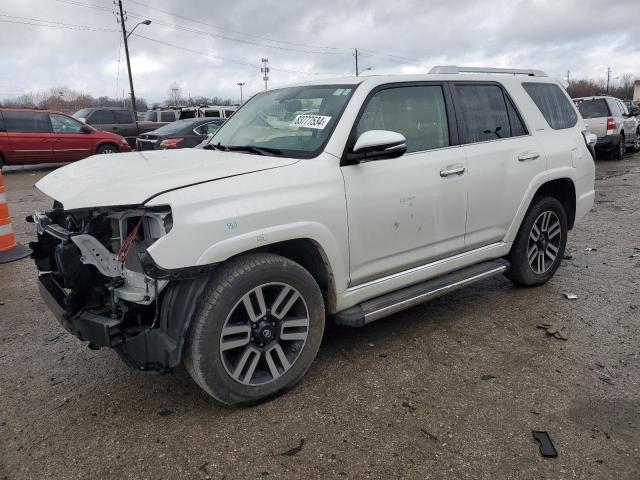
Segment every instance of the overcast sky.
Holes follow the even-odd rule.
[[[568,69],[573,77],[603,78],[609,65],[615,78],[629,72],[640,79],[640,0],[620,0],[613,2],[582,0],[475,1],[467,0],[365,0],[308,2],[297,0],[210,0],[124,0],[128,28],[145,18],[153,20],[150,26],[141,25],[129,41],[136,95],[152,102],[167,99],[170,83],[180,83],[183,95],[239,97],[237,82],[246,82],[245,96],[263,88],[260,57],[268,57],[271,70],[270,88],[307,79],[348,75],[354,72],[353,47],[361,48],[360,67],[369,74],[426,72],[434,64],[531,68],[542,69],[553,75],[565,77]],[[0,99],[63,85],[96,96],[120,96],[129,92],[124,55],[112,0],[1,0],[0,5],[0,37],[3,47],[0,57]]]

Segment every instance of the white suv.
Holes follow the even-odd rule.
[[[363,77],[319,81],[263,92],[246,103],[222,126],[206,149],[128,153],[108,158],[97,156],[57,169],[36,185],[55,201],[51,210],[34,214],[39,240],[32,243],[42,296],[65,328],[94,347],[113,347],[132,368],[148,371],[167,371],[184,361],[193,378],[208,393],[223,403],[251,403],[278,393],[298,382],[311,365],[322,340],[326,317],[341,325],[359,326],[501,272],[520,285],[539,285],[551,279],[563,257],[568,231],[591,209],[594,197],[594,163],[585,139],[584,123],[561,84],[538,71],[436,67],[428,75]]]

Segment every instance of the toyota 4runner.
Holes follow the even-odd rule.
[[[561,84],[539,71],[436,67],[427,75],[359,77],[309,83],[262,92],[243,105],[220,129],[205,149],[129,153],[107,158],[98,155],[54,171],[37,183],[37,187],[54,200],[52,209],[33,215],[38,237],[32,245],[42,297],[64,327],[92,348],[111,347],[135,370],[165,372],[184,362],[192,377],[207,393],[226,404],[251,403],[281,392],[300,380],[313,363],[323,337],[325,319],[354,328],[502,272],[518,285],[544,284],[554,275],[563,257],[568,231],[591,209],[594,197],[594,163],[587,143],[584,123]]]

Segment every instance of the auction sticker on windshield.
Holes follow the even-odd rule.
[[[297,115],[289,126],[293,127],[297,127],[319,129],[324,129],[330,121],[332,117],[328,116],[314,115]]]

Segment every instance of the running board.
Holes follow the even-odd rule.
[[[503,259],[499,259],[470,266],[424,282],[419,284],[404,288],[367,301],[337,313],[333,318],[336,324],[354,327],[359,327],[379,319],[454,291],[497,274],[505,272],[509,267],[509,262]]]

